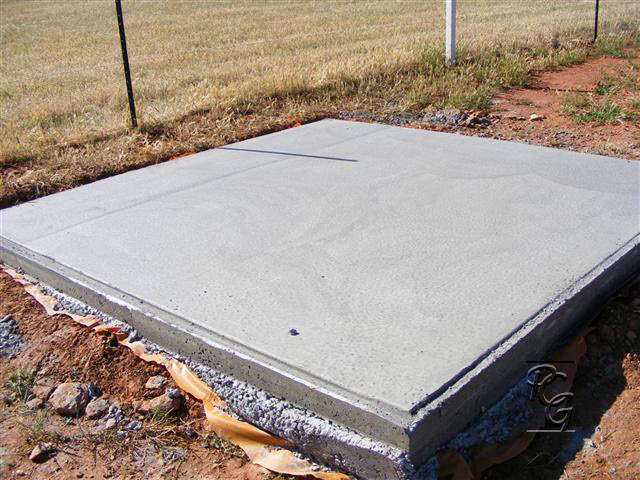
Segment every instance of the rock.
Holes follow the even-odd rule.
[[[461,110],[454,108],[447,108],[442,112],[446,118],[446,122],[450,125],[455,125],[459,123],[464,120],[465,114]]]
[[[179,410],[182,402],[182,397],[181,395],[176,398],[172,398],[166,393],[152,399],[143,401],[142,403],[138,405],[137,410],[144,414],[154,411],[158,411],[164,413],[170,413]]]
[[[530,115],[529,120],[532,121],[541,121],[545,119],[546,117],[543,115],[539,115],[535,113],[534,113]]]
[[[41,398],[37,397],[36,397],[26,402],[27,409],[28,408],[31,410],[35,410],[44,407],[44,402]]]
[[[121,420],[125,417],[122,411],[119,406],[115,405],[111,405],[109,408],[107,415],[108,417],[113,418],[118,422],[123,421]]]
[[[47,401],[55,389],[55,387],[50,385],[36,385],[32,388],[32,392],[34,396],[44,401]]]
[[[114,418],[109,418],[105,423],[105,429],[110,429],[115,427],[117,423],[116,419]]]
[[[0,323],[0,356],[6,356],[12,358],[23,345],[23,341],[21,337],[16,334],[16,321],[10,315],[6,315]]]
[[[166,378],[162,376],[158,375],[149,378],[146,383],[145,386],[146,389],[157,389],[161,388],[165,385],[166,381]]]
[[[50,396],[49,401],[52,408],[58,413],[62,415],[80,415],[83,411],[89,401],[89,396],[87,387],[83,384],[74,382],[61,383]]]
[[[87,405],[85,409],[85,414],[88,418],[93,419],[99,418],[105,415],[111,405],[107,400],[101,398],[97,398],[90,401]]]
[[[134,420],[133,420],[129,422],[126,427],[127,429],[132,431],[136,431],[136,432],[142,429],[142,423],[138,421]]]
[[[194,431],[192,427],[188,426],[185,430],[185,435],[190,438],[193,439],[197,437],[197,433]]]
[[[99,397],[102,396],[102,392],[95,384],[91,383],[87,385],[87,388],[90,399],[94,399]]]
[[[182,393],[178,389],[174,388],[167,388],[165,392],[167,396],[172,399],[179,399],[182,397]]]
[[[476,118],[477,120],[479,114],[476,112],[477,113],[473,113],[466,118],[461,124],[463,126],[470,127],[476,122]]]
[[[39,444],[34,448],[29,456],[29,458],[32,462],[39,463],[46,461],[49,457],[55,450],[51,444],[47,443]]]

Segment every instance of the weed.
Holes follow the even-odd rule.
[[[169,413],[162,409],[158,408],[154,408],[149,412],[149,416],[152,423],[157,425],[158,424],[163,424],[169,422]]]
[[[640,110],[640,96],[636,96],[631,99],[630,104],[631,108],[635,109],[636,110]]]
[[[626,145],[605,143],[600,145],[596,147],[596,153],[601,155],[614,156],[621,156],[625,155],[629,153],[629,147]]]
[[[35,377],[33,370],[18,370],[10,375],[5,384],[15,399],[22,402],[26,402],[31,392]]]
[[[202,443],[205,448],[214,448],[221,451],[226,455],[232,457],[243,457],[244,453],[241,449],[236,446],[228,441],[220,437],[213,433],[208,433],[202,438]]]
[[[614,92],[618,87],[616,83],[613,78],[605,74],[601,80],[598,83],[594,89],[594,92],[599,95],[608,95]]]
[[[576,116],[576,121],[579,123],[593,122],[610,123],[614,123],[625,119],[625,113],[621,110],[619,106],[610,100],[607,100],[600,105],[595,105],[589,110]]]
[[[30,448],[40,443],[48,442],[51,443],[58,443],[61,439],[58,433],[48,430],[49,420],[49,414],[47,410],[44,410],[37,413],[34,420],[29,423],[17,422],[22,431],[25,447]]]
[[[606,74],[601,79],[594,89],[594,92],[599,95],[612,95],[617,91],[625,88],[638,89],[638,82],[635,74],[631,73],[626,75],[621,75],[617,77],[612,77]]]
[[[572,92],[564,95],[561,99],[561,111],[568,115],[575,115],[585,109],[592,105],[592,99],[587,95],[582,93]]]

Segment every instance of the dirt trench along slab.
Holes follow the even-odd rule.
[[[132,325],[151,340],[236,377],[406,453],[419,465],[443,442],[494,401],[527,370],[527,361],[539,357],[639,266],[640,165],[630,161],[499,141],[364,123],[325,120],[123,174],[1,211],[1,260]],[[347,465],[359,461],[345,453],[341,461]]]

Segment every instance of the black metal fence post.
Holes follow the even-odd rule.
[[[594,33],[594,37],[593,41],[595,42],[597,40],[598,34],[598,30],[599,4],[599,0],[596,0],[595,9],[595,16]]]
[[[132,128],[137,128],[137,122],[131,77],[130,73],[128,56],[126,42],[125,31],[123,17],[121,4],[121,0],[115,0],[116,10],[118,22],[121,45],[125,78],[127,90],[131,119]]]

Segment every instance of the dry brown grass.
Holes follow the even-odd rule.
[[[183,152],[201,149],[326,115],[341,109],[416,111],[430,104],[448,104],[481,109],[495,87],[524,84],[530,70],[583,60],[588,51],[583,42],[589,40],[594,2],[583,0],[552,1],[548,0],[459,0],[459,33],[463,48],[460,67],[450,72],[442,61],[444,9],[442,1],[341,1],[125,2],[124,9],[136,100],[142,128],[130,133],[113,1],[30,2],[24,1],[1,1],[2,65],[0,71],[0,207],[161,160]],[[627,32],[623,37],[605,40],[606,45],[615,47],[637,33],[640,2],[625,0],[610,0],[601,7],[602,32]],[[561,49],[550,49],[552,35],[560,33]]]

